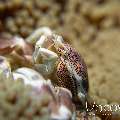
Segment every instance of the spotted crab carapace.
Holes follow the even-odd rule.
[[[41,36],[41,31],[43,30],[37,30],[40,31],[40,38],[34,43],[33,41],[35,38],[37,31],[34,33],[33,34],[31,37],[27,38],[27,42],[28,41],[35,44],[35,50],[33,54],[33,61],[35,65],[35,68],[45,76],[43,77],[52,77],[51,80],[54,80],[53,83],[58,86],[60,86],[66,88],[70,90],[73,96],[73,101],[77,103],[80,103],[81,101],[81,105],[85,106],[85,103],[87,99],[87,95],[89,87],[88,78],[87,68],[85,63],[83,59],[79,53],[70,45],[67,43],[65,43],[62,37],[56,34],[51,31],[51,33],[46,27],[46,31],[49,31],[49,34],[44,34],[45,30],[45,28],[44,27],[44,31]]]

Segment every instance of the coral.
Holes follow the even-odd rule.
[[[20,81],[22,80],[15,81],[8,79],[4,79],[4,77],[0,77],[0,119],[3,120],[29,120],[36,120],[40,118],[43,120],[45,120],[49,118],[48,116],[49,116],[48,110],[46,106],[47,106],[49,98],[45,95],[44,95],[40,97],[37,96],[38,99],[32,98],[30,94],[31,90],[31,87],[29,86],[24,86],[23,82]]]

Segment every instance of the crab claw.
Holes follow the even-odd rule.
[[[55,88],[56,90],[57,99],[59,100],[60,107],[59,105],[59,115],[58,115],[60,120],[61,117],[61,119],[70,120],[68,119],[72,120],[76,120],[76,115],[75,106],[72,101],[72,94],[68,89],[61,87],[57,87]],[[53,117],[55,117],[54,115]]]
[[[42,75],[41,75],[36,71],[30,68],[24,67],[20,68],[19,68],[13,72],[13,76],[14,80],[21,79],[22,79],[25,85],[37,86],[38,84],[40,86],[41,85],[46,82],[45,81],[45,80]]]

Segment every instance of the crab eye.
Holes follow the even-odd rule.
[[[88,92],[89,87],[88,82],[87,80],[82,80],[82,85],[85,91]]]

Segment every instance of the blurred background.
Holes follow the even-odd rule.
[[[87,64],[88,68],[89,79],[90,85],[90,94],[98,103],[103,104],[120,104],[120,91],[119,93],[120,87],[120,0],[0,0],[0,36],[8,38],[12,38],[15,34],[21,36],[25,38],[29,35],[36,29],[43,26],[47,26],[54,30],[59,34],[62,35],[65,41],[68,42],[80,52],[84,58]]]

